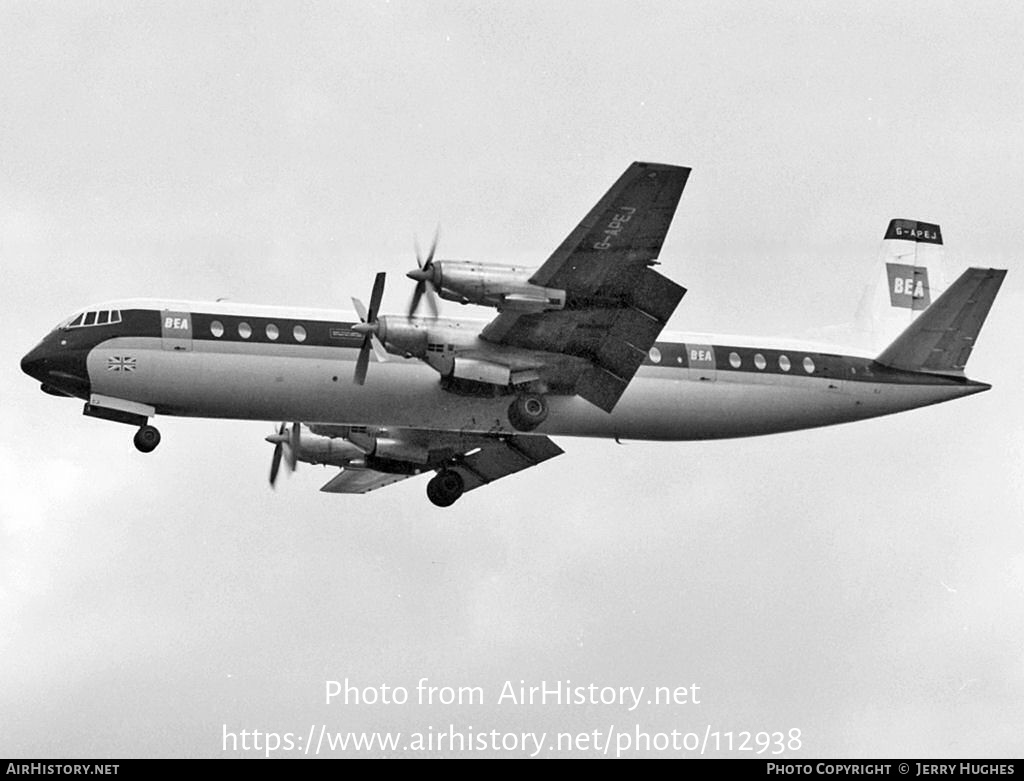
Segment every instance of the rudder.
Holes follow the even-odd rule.
[[[946,274],[941,229],[939,225],[915,220],[893,219],[888,225],[872,278],[865,290],[857,311],[856,326],[858,341],[877,350],[889,344],[944,292],[946,285]]]

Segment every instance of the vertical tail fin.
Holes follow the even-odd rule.
[[[857,312],[855,327],[858,333],[858,341],[878,350],[889,344],[944,292],[946,285],[946,274],[940,225],[911,220],[893,219],[888,225],[870,283],[866,287]]]
[[[893,341],[877,358],[877,362],[894,368],[912,371],[961,376],[978,335],[1006,274],[1005,270],[969,268],[937,300]]]

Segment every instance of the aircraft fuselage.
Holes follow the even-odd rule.
[[[365,386],[353,384],[353,369],[363,336],[351,329],[359,319],[342,312],[199,302],[122,301],[94,307],[89,311],[107,312],[106,323],[54,329],[22,362],[23,369],[41,382],[48,392],[75,396],[101,405],[116,402],[150,408],[158,415],[401,427],[482,433],[515,432],[508,422],[508,395],[458,393],[442,387],[438,372],[419,359],[390,356],[388,362],[371,364]],[[666,332],[661,335],[613,412],[607,413],[576,396],[550,395],[550,413],[536,434],[655,440],[697,440],[747,436],[817,427],[889,414],[987,390],[989,385],[957,377],[893,370],[877,364],[870,356],[843,354],[808,345],[775,343]],[[487,321],[445,318],[442,324],[464,335],[452,349],[467,350]]]

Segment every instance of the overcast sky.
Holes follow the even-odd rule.
[[[222,728],[290,731],[471,726],[477,730],[747,730],[802,730],[804,757],[1020,756],[1024,721],[1024,413],[1020,404],[1024,158],[1024,13],[1018,4],[750,3],[0,3],[0,261],[3,279],[0,388],[7,412],[0,452],[0,754],[11,756],[220,756]],[[659,269],[689,289],[670,329],[792,336],[851,316],[890,218],[940,222],[952,264],[1010,268],[967,370],[994,390],[940,406],[836,428],[732,442],[655,444],[558,439],[567,455],[468,495],[447,511],[428,504],[420,478],[360,498],[318,493],[330,472],[307,465],[269,491],[270,423],[162,419],[163,444],[147,457],[133,450],[130,428],[81,416],[81,403],[47,396],[17,368],[20,357],[62,318],[90,302],[140,296],[349,308],[349,295],[368,296],[374,271],[389,271],[385,310],[407,305],[414,234],[425,244],[440,222],[442,256],[540,264],[633,159],[693,166]],[[571,679],[575,684],[701,686],[700,706],[515,708],[494,703],[504,681]],[[348,677],[364,685],[481,685],[489,701],[465,709],[323,705],[324,680]]]

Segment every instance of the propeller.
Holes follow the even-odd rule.
[[[369,359],[369,352],[373,344],[373,340],[378,334],[380,325],[377,319],[382,298],[386,276],[385,272],[380,272],[376,275],[371,295],[369,311],[364,311],[361,303],[353,299],[361,322],[353,326],[353,330],[363,335],[363,339],[356,365],[354,382],[362,386],[365,382]]]
[[[378,362],[386,362],[388,359],[388,353],[378,337],[376,332],[371,332],[371,344]],[[368,314],[365,306],[360,299],[352,297],[352,302],[359,318],[362,323],[368,322]]]
[[[275,433],[265,438],[269,442],[275,445],[272,460],[269,478],[270,485],[274,488],[283,455],[291,472],[295,472],[300,444],[300,422],[294,422],[290,430],[286,424],[282,422]]]
[[[407,277],[417,282],[411,301],[408,314],[410,318],[415,315],[421,299],[425,294],[428,306],[434,318],[438,317],[438,307],[435,292],[435,288],[438,283],[439,269],[432,265],[439,237],[439,227],[436,231],[425,261],[421,259],[421,253],[418,241],[414,240],[418,268],[407,273]]]

